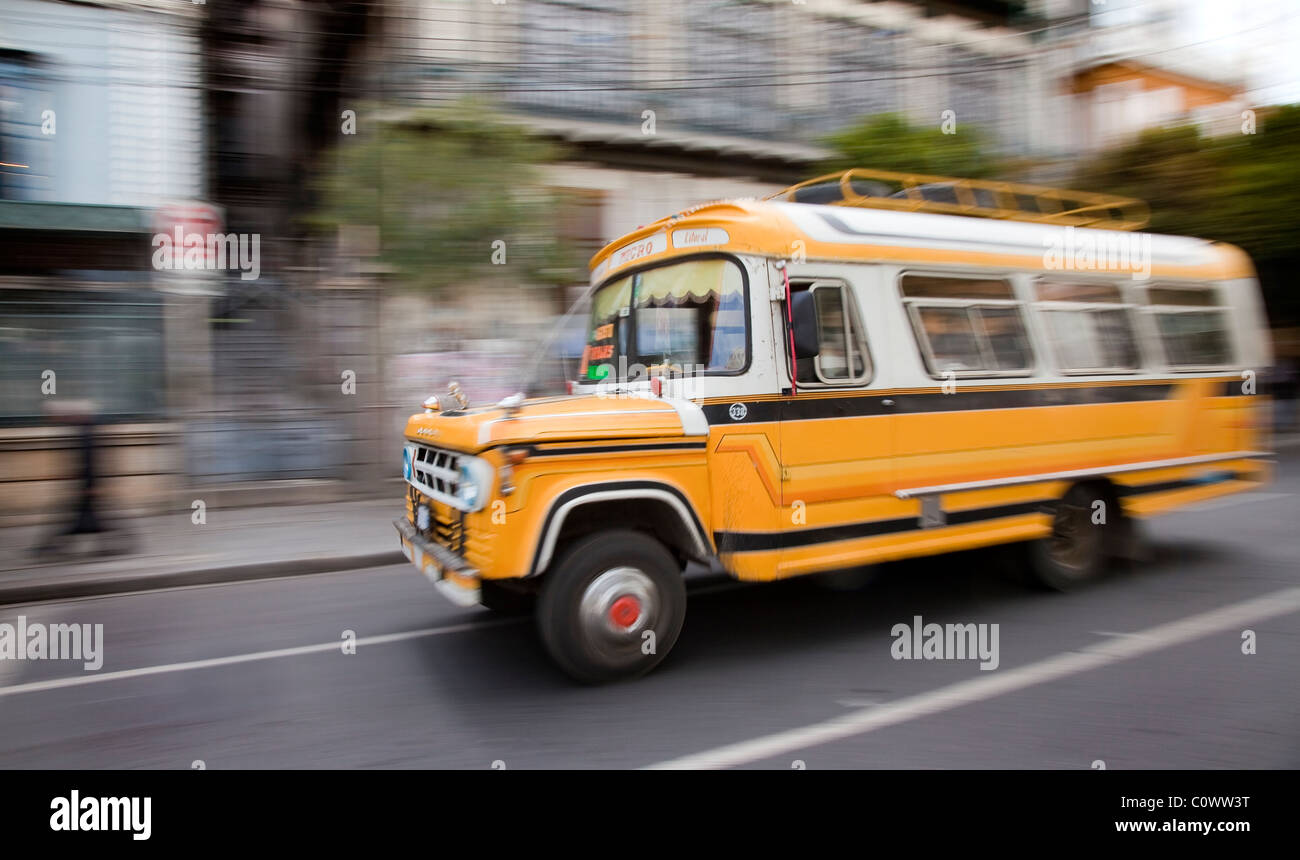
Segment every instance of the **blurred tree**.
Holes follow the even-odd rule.
[[[1151,206],[1151,229],[1157,232],[1191,235],[1205,235],[1207,225],[1213,224],[1216,215],[1205,203],[1216,195],[1221,172],[1215,158],[1194,126],[1148,130],[1131,144],[1104,152],[1077,169],[1072,183],[1082,190],[1098,191],[1139,198]]]
[[[937,121],[933,127],[913,127],[902,115],[889,113],[871,116],[828,137],[825,142],[838,153],[823,166],[828,172],[856,167],[970,178],[990,177],[1001,168],[998,158],[992,154],[985,138],[977,129],[959,125],[955,134],[944,134]]]
[[[321,179],[319,208],[307,221],[317,227],[368,226],[378,227],[378,255],[408,285],[434,290],[473,279],[508,278],[521,284],[556,285],[587,281],[583,263],[555,229],[562,200],[543,184],[540,167],[557,156],[555,148],[516,125],[498,121],[480,104],[467,101],[451,106],[404,115],[401,119],[378,122],[337,146],[333,168]],[[373,107],[365,112],[372,117],[383,112]]]
[[[1137,197],[1150,203],[1152,231],[1189,235],[1229,242],[1243,248],[1256,263],[1274,325],[1300,323],[1300,299],[1293,287],[1300,260],[1300,184],[1294,181],[1295,164],[1300,164],[1300,105],[1258,111],[1262,119],[1255,133],[1205,137],[1193,126],[1146,131],[1132,143],[1101,154],[1078,168],[1074,182],[1079,188]]]

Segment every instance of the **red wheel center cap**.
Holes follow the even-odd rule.
[[[621,627],[628,628],[634,625],[641,616],[641,603],[635,596],[625,595],[616,599],[611,605],[609,611],[609,617],[613,623]]]

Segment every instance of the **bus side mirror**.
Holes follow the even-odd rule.
[[[792,294],[792,309],[795,359],[815,358],[819,353],[819,339],[814,300],[811,289]]]

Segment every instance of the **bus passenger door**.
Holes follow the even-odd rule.
[[[897,512],[899,503],[893,496],[893,401],[882,394],[863,320],[862,305],[848,282],[839,278],[791,279],[791,314],[793,318],[794,388],[783,397],[780,433],[783,542],[778,568],[780,577],[859,565],[869,556],[871,540],[880,534],[880,521]],[[786,353],[792,348],[787,334]]]

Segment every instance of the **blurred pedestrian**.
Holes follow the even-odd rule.
[[[93,404],[88,401],[65,402],[51,417],[57,423],[64,423],[76,429],[76,462],[77,496],[70,508],[70,515],[63,525],[54,529],[43,541],[32,550],[34,556],[41,557],[66,550],[77,535],[96,535],[100,551],[127,552],[133,544],[133,536],[120,526],[103,519],[104,492],[98,469],[98,445],[96,416]]]

